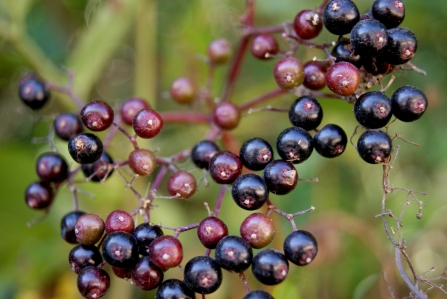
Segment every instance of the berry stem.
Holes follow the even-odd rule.
[[[282,25],[280,26],[276,26],[258,27],[256,28],[252,27],[248,27],[244,29],[244,33],[247,35],[255,36],[257,35],[264,34],[268,34],[281,33],[284,31],[284,27]]]
[[[52,90],[68,95],[70,98],[76,105],[79,111],[83,108],[85,104],[83,100],[79,97],[77,95],[73,90],[74,74],[73,70],[69,70],[68,73],[68,82],[67,86],[62,86],[55,83],[49,82],[46,83],[47,87]]]
[[[137,143],[136,139],[136,135],[132,136],[118,123],[116,122],[111,123],[116,127],[117,127],[119,131],[121,131],[129,140],[132,144],[134,148],[135,149],[139,149],[138,143]]]
[[[285,94],[289,91],[279,88],[274,90],[273,90],[263,94],[243,104],[239,107],[242,113],[242,111],[244,111],[248,110],[254,106],[258,105],[264,102],[277,97],[281,95]]]
[[[244,272],[240,272],[239,275],[239,277],[242,281],[243,282],[246,293],[249,293],[250,291],[250,289],[246,278]]]
[[[161,117],[165,123],[210,123],[211,121],[211,116],[207,114],[195,112],[177,111],[170,111],[168,112],[161,112],[159,113]]]
[[[144,215],[145,222],[149,223],[150,221],[150,211],[153,199],[156,192],[164,178],[169,168],[164,165],[159,169],[159,170],[152,184],[151,189],[151,190],[144,201],[143,199],[143,206],[142,208]]]
[[[227,189],[227,185],[221,185],[220,189],[215,205],[212,215],[213,216],[218,217],[219,211],[220,213],[221,206],[223,202],[224,196]]]

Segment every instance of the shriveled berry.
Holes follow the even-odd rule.
[[[171,86],[170,91],[171,96],[177,103],[182,104],[188,104],[192,103],[195,97],[196,91],[195,85],[194,84],[190,78],[185,77],[181,77],[176,79],[175,79]]]
[[[211,42],[208,47],[208,57],[211,63],[214,64],[222,64],[227,62],[228,61],[232,54],[232,49],[231,45],[227,40],[223,39],[218,39]]]
[[[296,16],[294,20],[293,27],[297,35],[301,38],[306,40],[314,38],[319,35],[323,27],[323,23],[319,15],[315,11],[309,10],[301,10]]]
[[[81,169],[86,179],[90,180],[94,182],[100,182],[110,177],[114,171],[113,166],[113,160],[108,153],[104,151],[101,156],[101,158],[93,163],[87,164],[82,164]]]
[[[330,0],[324,9],[323,16],[323,23],[326,29],[333,34],[337,35],[341,35],[348,34],[354,26],[360,19],[360,14],[356,5],[353,1],[349,0]]]
[[[104,131],[112,125],[114,118],[114,112],[112,108],[106,102],[99,100],[95,100],[91,102],[86,104],[82,109],[80,113],[81,119],[83,123],[86,127],[92,131]]]
[[[154,299],[195,299],[195,292],[188,288],[186,284],[182,281],[177,279],[169,279],[164,281],[158,288]]]
[[[257,58],[263,60],[268,59],[270,59],[279,52],[279,48],[278,44],[276,40],[272,35],[268,34],[260,34],[255,37],[252,42],[251,47],[251,53]]]
[[[103,260],[101,255],[97,247],[93,245],[87,245],[79,244],[72,249],[69,254],[69,263],[72,270],[77,274],[79,274],[80,270],[88,266],[98,266]]]
[[[220,286],[222,282],[222,273],[221,269],[219,265],[215,260],[210,257],[206,256],[198,256],[193,258],[185,265],[184,272],[184,281],[187,286],[192,290],[197,293],[205,294],[209,294],[215,292]]]
[[[68,145],[68,150],[73,160],[80,164],[86,164],[93,163],[98,160],[101,156],[103,152],[103,145],[101,140],[96,135],[89,133],[82,133],[75,136],[69,140]]]
[[[393,94],[391,98],[393,115],[398,119],[405,122],[410,122],[414,121],[418,119],[423,115],[427,108],[428,102],[427,98],[423,92],[417,88],[409,85],[405,85],[397,89]]]
[[[287,259],[296,265],[301,266],[307,265],[312,262],[317,254],[318,250],[318,246],[317,242],[315,238],[310,232],[302,230],[297,230],[299,231],[294,231],[285,238],[283,245],[284,253]]]
[[[105,261],[112,266],[117,267],[124,268],[128,268],[134,266],[138,260],[138,248],[137,243],[133,235],[125,232],[114,232],[107,235],[104,239],[102,246],[102,255]]]
[[[201,141],[200,141],[192,148],[191,153],[191,158],[195,165],[200,168],[205,169],[209,169],[209,162],[212,157],[219,151],[219,147],[212,141],[208,140],[203,140]]]
[[[125,211],[121,210],[115,210],[110,213],[106,219],[105,224],[105,229],[107,234],[109,234],[116,231],[120,231],[124,232],[131,233],[134,231],[135,224],[133,218],[130,214]]]
[[[38,159],[37,158],[36,169],[37,174],[42,181],[49,182],[60,183],[68,178],[68,165],[64,158],[60,154],[53,152],[48,152],[40,155]]]
[[[142,109],[136,114],[133,120],[132,125],[135,132],[139,137],[147,139],[152,138],[159,134],[163,127],[163,120],[159,114],[155,110],[149,109]]]
[[[130,98],[125,101],[121,106],[120,111],[121,118],[124,123],[128,125],[132,125],[133,120],[136,114],[140,111],[144,109],[148,109],[150,108],[149,104],[143,99],[141,98]]]
[[[101,297],[106,294],[110,286],[110,278],[107,272],[99,267],[89,266],[82,269],[79,274],[77,280],[77,286],[79,291],[84,298],[91,299],[96,299]]]
[[[322,156],[328,158],[332,158],[336,157],[340,155],[345,151],[347,143],[347,136],[344,130],[339,126],[335,124],[327,124],[315,134],[314,139],[314,147],[317,152]]]
[[[305,76],[303,84],[306,87],[312,90],[319,90],[325,87],[326,85],[325,79],[326,67],[321,64],[320,62],[314,61],[308,61],[304,66],[304,72]]]
[[[268,198],[269,194],[268,188],[262,177],[258,175],[251,173],[240,175],[234,182],[231,191],[232,197],[236,204],[243,209],[248,210],[253,210],[258,209],[264,205]]]
[[[137,243],[138,249],[139,254],[144,255],[149,255],[149,247],[152,241],[157,238],[163,235],[163,231],[162,230],[159,226],[155,226],[148,223],[141,223],[141,224],[137,226],[134,230],[133,235],[135,238]]]
[[[49,207],[52,203],[54,198],[53,190],[49,183],[45,182],[35,182],[30,184],[27,188],[25,192],[25,199],[27,206],[31,208],[36,210],[45,209]]]
[[[342,61],[343,62],[338,62],[331,66],[326,73],[325,77],[326,79],[326,84],[331,91],[342,96],[348,96],[354,94],[360,84],[361,78],[358,68],[351,63]]]
[[[226,225],[222,220],[214,216],[210,216],[203,219],[199,224],[197,231],[198,237],[200,241],[205,247],[210,249],[214,249],[219,241],[224,237],[228,235],[228,229]]]
[[[387,44],[388,40],[388,35],[386,27],[380,22],[374,19],[366,19],[358,22],[353,28],[350,35],[350,40],[352,48],[356,54],[365,57],[377,57],[383,51]]]
[[[231,152],[225,150],[216,153],[211,159],[209,165],[210,176],[216,183],[221,184],[230,184],[234,182],[240,175],[242,171],[242,163],[239,157]]]
[[[274,77],[279,87],[283,89],[290,89],[300,86],[304,81],[304,67],[300,60],[293,57],[286,57],[277,62],[274,68]]]
[[[392,149],[392,143],[391,139],[388,134],[380,130],[368,130],[363,133],[359,138],[357,144],[357,150],[361,158],[368,163],[372,164],[383,163],[390,156]]]
[[[298,180],[298,174],[292,163],[287,161],[281,160],[275,160],[268,164],[264,170],[263,176],[268,188],[271,193],[279,195],[284,195],[292,191],[296,187]]]
[[[129,165],[133,172],[139,175],[144,176],[150,175],[153,171],[156,165],[155,161],[155,157],[152,151],[145,149],[135,149],[130,153],[129,158]]]
[[[320,124],[322,120],[323,116],[323,111],[321,106],[318,101],[314,98],[309,96],[300,96],[291,106],[289,110],[289,119],[292,124],[297,127],[300,127],[308,131],[317,128]]]
[[[50,97],[50,93],[47,86],[45,84],[36,74],[30,74],[25,76],[20,80],[18,88],[19,88],[19,96],[23,103],[32,109],[35,110],[42,108],[48,101]]]
[[[81,215],[85,214],[85,212],[79,211],[74,211],[67,214],[61,219],[60,226],[61,232],[61,236],[65,241],[69,243],[74,244],[78,243],[75,232],[75,225],[77,220]]]
[[[244,166],[251,170],[255,170],[255,171],[264,169],[267,164],[273,160],[273,150],[270,144],[264,139],[258,137],[254,137],[245,141],[242,145],[240,149],[239,155],[242,162]]]
[[[222,129],[227,130],[231,130],[237,127],[241,118],[241,114],[239,108],[235,104],[225,101],[227,102],[220,102],[215,108],[213,112],[213,119],[215,124]]]
[[[381,22],[388,28],[393,28],[398,26],[404,20],[405,14],[405,8],[403,2],[400,0],[375,0],[372,7],[372,13],[373,17]]]
[[[229,271],[240,272],[244,271],[250,267],[253,257],[253,253],[252,249],[250,245],[247,241],[240,237],[236,236],[227,236],[220,240],[216,247],[215,252],[215,259],[222,268]]]
[[[176,238],[172,236],[164,235],[166,236],[161,236],[153,240],[149,246],[149,254],[152,261],[156,266],[162,269],[167,269],[177,267],[181,262],[183,258],[183,248],[181,242]]]
[[[76,237],[78,242],[87,245],[92,245],[98,242],[101,238],[104,232],[105,225],[103,220],[98,216],[94,214],[82,214],[77,220],[75,226],[75,231]]]
[[[178,198],[182,199],[186,199],[190,197],[195,193],[197,184],[194,176],[190,172],[183,170],[179,170],[169,177],[167,185],[168,190],[169,194]]]
[[[55,132],[56,136],[57,136],[63,140],[68,141],[74,136],[83,132],[83,126],[81,121],[77,115],[70,113],[63,113],[58,115],[54,121],[53,125]]]
[[[248,241],[252,248],[259,249],[264,247],[271,243],[276,233],[274,225],[272,221],[269,217],[264,214],[260,213],[253,213],[246,218],[240,225],[240,233],[241,237]]]
[[[153,263],[149,257],[143,255],[132,269],[132,283],[142,290],[151,290],[156,288],[163,282],[164,276],[163,270],[158,267]]]
[[[305,161],[309,158],[313,151],[313,139],[311,135],[304,129],[300,127],[291,127],[282,131],[277,138],[276,147],[278,153],[283,160],[291,162],[295,164],[301,163]]]
[[[354,105],[354,114],[359,124],[366,128],[375,129],[383,127],[388,123],[392,116],[391,101],[384,93],[377,91],[371,91],[363,94],[358,98]]]
[[[253,258],[252,265],[252,270],[253,274],[258,281],[264,284],[269,285],[274,285],[278,284],[283,281],[286,277],[288,273],[289,269],[289,264],[284,254],[277,250],[268,248],[261,251]]]

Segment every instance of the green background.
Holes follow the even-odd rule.
[[[197,110],[199,106],[187,107],[176,105],[169,97],[169,86],[176,77],[189,76],[201,87],[205,81],[207,68],[203,61],[208,43],[214,39],[224,37],[236,46],[239,35],[237,17],[243,11],[244,1],[222,0],[41,0],[0,0],[0,299],[80,298],[76,286],[76,276],[68,266],[68,254],[73,245],[66,244],[59,236],[59,220],[72,209],[71,196],[66,187],[62,188],[49,214],[39,223],[29,228],[26,223],[43,215],[26,207],[23,193],[28,184],[36,180],[35,161],[39,154],[49,150],[48,144],[32,142],[33,138],[47,137],[51,122],[59,111],[73,110],[73,104],[64,96],[56,93],[47,107],[35,114],[21,104],[17,94],[17,82],[26,72],[35,71],[49,81],[66,84],[65,68],[75,71],[74,91],[84,100],[104,99],[118,111],[121,102],[132,96],[143,96],[158,110]],[[319,241],[319,252],[314,262],[306,267],[291,266],[289,277],[276,287],[260,286],[247,270],[250,288],[269,290],[275,298],[392,298],[387,286],[393,291],[395,298],[403,298],[410,294],[396,271],[392,246],[386,238],[380,219],[373,218],[380,213],[382,166],[365,164],[350,144],[345,153],[337,159],[325,159],[315,153],[304,163],[296,166],[301,178],[318,177],[319,183],[300,183],[290,195],[272,197],[273,203],[286,212],[295,212],[315,206],[317,210],[295,219],[298,228],[311,231]],[[405,139],[418,143],[418,147],[399,141],[401,147],[391,178],[392,185],[410,188],[428,193],[428,198],[422,197],[424,207],[422,220],[416,220],[417,207],[413,204],[405,211],[402,230],[410,257],[418,275],[435,267],[425,278],[438,277],[447,265],[446,143],[445,139],[447,43],[447,1],[405,0],[406,16],[402,26],[409,27],[418,36],[418,50],[412,62],[427,72],[427,77],[412,71],[397,72],[395,81],[387,92],[389,96],[401,85],[410,84],[422,89],[430,100],[427,112],[418,122],[410,123],[394,122],[389,132],[405,135]],[[200,184],[200,191],[189,200],[157,199],[152,221],[170,226],[184,225],[199,221],[207,215],[202,202],[208,202],[212,208],[219,189],[211,181],[209,189]],[[80,210],[99,214],[104,220],[113,209],[133,210],[138,202],[116,173],[104,184],[79,184],[80,188],[96,195],[96,199],[80,194]],[[236,103],[242,103],[277,87],[271,73],[276,60],[264,62],[254,59],[248,52],[232,100]],[[274,144],[278,134],[290,125],[286,113],[261,112],[243,117],[239,127],[232,132],[239,144],[249,137],[260,136]],[[199,125],[166,125],[161,135],[150,141],[140,141],[142,147],[160,150],[160,156],[167,156],[192,145],[204,136],[207,127]],[[261,0],[257,2],[255,25],[272,26],[291,21],[300,10],[317,8],[319,1]],[[351,104],[333,99],[318,99],[324,110],[323,124],[336,123],[343,127],[350,137],[356,125]],[[109,292],[104,298],[152,298],[154,293],[140,291],[128,282],[113,278]],[[239,234],[239,225],[249,212],[236,208],[228,192],[220,216],[227,224],[231,234]],[[244,290],[237,274],[224,273],[223,287],[206,298],[241,298]],[[185,251],[184,265],[189,258],[205,253],[192,230],[180,235]],[[287,222],[274,215],[277,234],[271,246],[281,249],[283,240],[292,230]],[[125,160],[131,146],[119,136],[110,152],[117,161]],[[390,195],[389,207],[398,215],[406,203],[405,192]],[[323,52],[301,47],[296,55],[304,62],[316,57],[324,59]],[[228,66],[217,69],[212,94],[218,98]],[[287,107],[296,99],[290,93],[269,103],[276,107]],[[150,179],[138,178],[133,186],[143,195]],[[330,42],[336,38],[324,30],[315,42]],[[357,0],[359,11],[366,11],[373,1]],[[69,162],[65,143],[56,140],[56,146]],[[182,277],[181,270],[173,269],[165,273],[165,277]],[[444,298],[445,294],[438,290],[431,290],[429,298]],[[203,174],[196,169],[193,174],[199,179]],[[286,41],[280,40],[281,50],[286,49]],[[192,169],[193,165],[187,162],[184,169]],[[160,195],[168,194],[162,187]],[[385,85],[391,76],[385,76]],[[396,226],[390,217],[390,226]]]

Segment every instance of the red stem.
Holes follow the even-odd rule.
[[[207,123],[211,122],[211,116],[208,114],[201,113],[197,112],[181,111],[170,111],[168,112],[161,112],[159,113],[165,123]]]
[[[221,185],[221,187],[215,205],[212,215],[216,217],[218,217],[218,215],[220,211],[221,206],[223,202],[224,196],[227,189],[227,185]]]
[[[283,94],[287,93],[289,91],[282,89],[278,88],[278,89],[273,90],[266,93],[258,97],[243,104],[239,107],[241,111],[245,111],[246,110],[271,99]]]

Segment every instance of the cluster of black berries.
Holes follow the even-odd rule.
[[[298,182],[298,172],[294,166],[307,160],[315,149],[322,157],[333,158],[343,154],[347,144],[347,135],[341,127],[335,124],[327,124],[321,128],[323,109],[312,92],[328,87],[336,98],[346,99],[354,104],[354,114],[358,122],[365,130],[358,139],[357,150],[362,159],[371,164],[384,163],[392,152],[392,138],[380,129],[388,125],[392,116],[404,122],[409,122],[419,119],[427,108],[427,99],[423,92],[412,86],[399,87],[389,99],[382,91],[367,91],[370,82],[380,82],[383,75],[396,70],[396,66],[406,63],[413,57],[417,47],[416,37],[409,29],[397,27],[404,19],[404,6],[400,0],[376,0],[369,12],[361,16],[352,0],[332,0],[318,10],[304,10],[298,13],[292,25],[277,32],[297,43],[322,49],[327,55],[326,59],[307,62],[303,65],[290,51],[283,55],[275,65],[273,73],[278,86],[300,95],[287,110],[291,126],[278,134],[276,142],[277,159],[269,142],[261,137],[254,137],[243,142],[238,154],[226,149],[222,151],[215,142],[219,134],[237,128],[241,120],[241,106],[226,100],[216,104],[208,102],[210,114],[170,115],[153,110],[145,100],[138,98],[129,98],[121,106],[118,116],[105,101],[96,100],[79,107],[79,114],[62,113],[54,121],[52,127],[56,136],[67,142],[68,154],[81,166],[71,171],[63,156],[54,151],[42,154],[37,160],[36,169],[39,181],[30,184],[25,193],[26,204],[32,209],[48,211],[58,190],[66,183],[71,190],[75,190],[73,177],[81,170],[86,181],[105,182],[118,167],[128,167],[137,176],[147,176],[159,170],[153,186],[156,191],[168,168],[173,172],[167,179],[166,191],[172,198],[185,199],[192,197],[198,188],[196,178],[188,171],[176,168],[173,163],[190,158],[197,168],[204,169],[217,184],[231,185],[231,195],[236,205],[245,210],[252,211],[268,206],[266,214],[252,213],[241,223],[239,235],[230,235],[226,225],[218,216],[219,208],[200,222],[174,229],[174,236],[164,235],[162,227],[148,223],[152,193],[146,198],[139,197],[139,207],[131,213],[119,210],[111,212],[105,221],[96,215],[79,211],[76,202],[74,211],[67,214],[61,221],[61,236],[69,243],[78,244],[70,251],[69,260],[72,270],[78,274],[78,289],[85,298],[101,298],[109,289],[110,277],[102,267],[108,263],[117,277],[132,281],[134,285],[144,290],[158,289],[155,298],[195,298],[195,293],[208,294],[217,290],[222,282],[222,268],[231,272],[242,273],[251,267],[254,277],[263,284],[276,285],[285,279],[289,271],[289,262],[303,267],[313,261],[318,251],[317,241],[310,232],[296,229],[290,215],[276,208],[270,200],[271,194],[284,195],[293,191]],[[160,133],[165,123],[176,117],[185,122],[208,122],[210,126],[210,137],[171,157],[164,157],[138,145],[137,138],[154,138]],[[182,231],[197,229],[198,240],[206,249],[205,255],[192,258],[183,267],[184,281],[174,279],[164,280],[164,271],[181,265],[183,258],[183,247],[177,237]],[[26,105],[35,110],[42,108],[50,97],[49,86],[35,75],[28,75],[19,82],[19,96]],[[105,151],[110,142],[104,143],[95,133],[85,133],[84,128],[96,133],[107,130],[113,126],[125,135],[133,147],[126,160],[117,162]],[[279,55],[279,44],[270,32],[252,36],[251,53],[259,59],[271,59]],[[201,97],[191,79],[182,76],[171,84],[170,95],[179,104],[189,104]],[[268,214],[273,212],[281,214],[291,221],[293,230],[283,242],[283,252],[268,247],[275,235],[275,228]],[[228,62],[232,52],[231,45],[222,38],[211,43],[208,50],[210,68]],[[319,35],[324,25],[329,32],[341,36],[330,52],[329,45],[317,45],[307,41]],[[245,299],[273,298],[269,293],[259,290],[246,293]],[[146,215],[145,222],[135,227],[133,217],[139,213]],[[127,132],[125,125],[131,126],[134,134]],[[253,249],[262,249],[254,256]],[[214,258],[209,256],[214,249]]]

